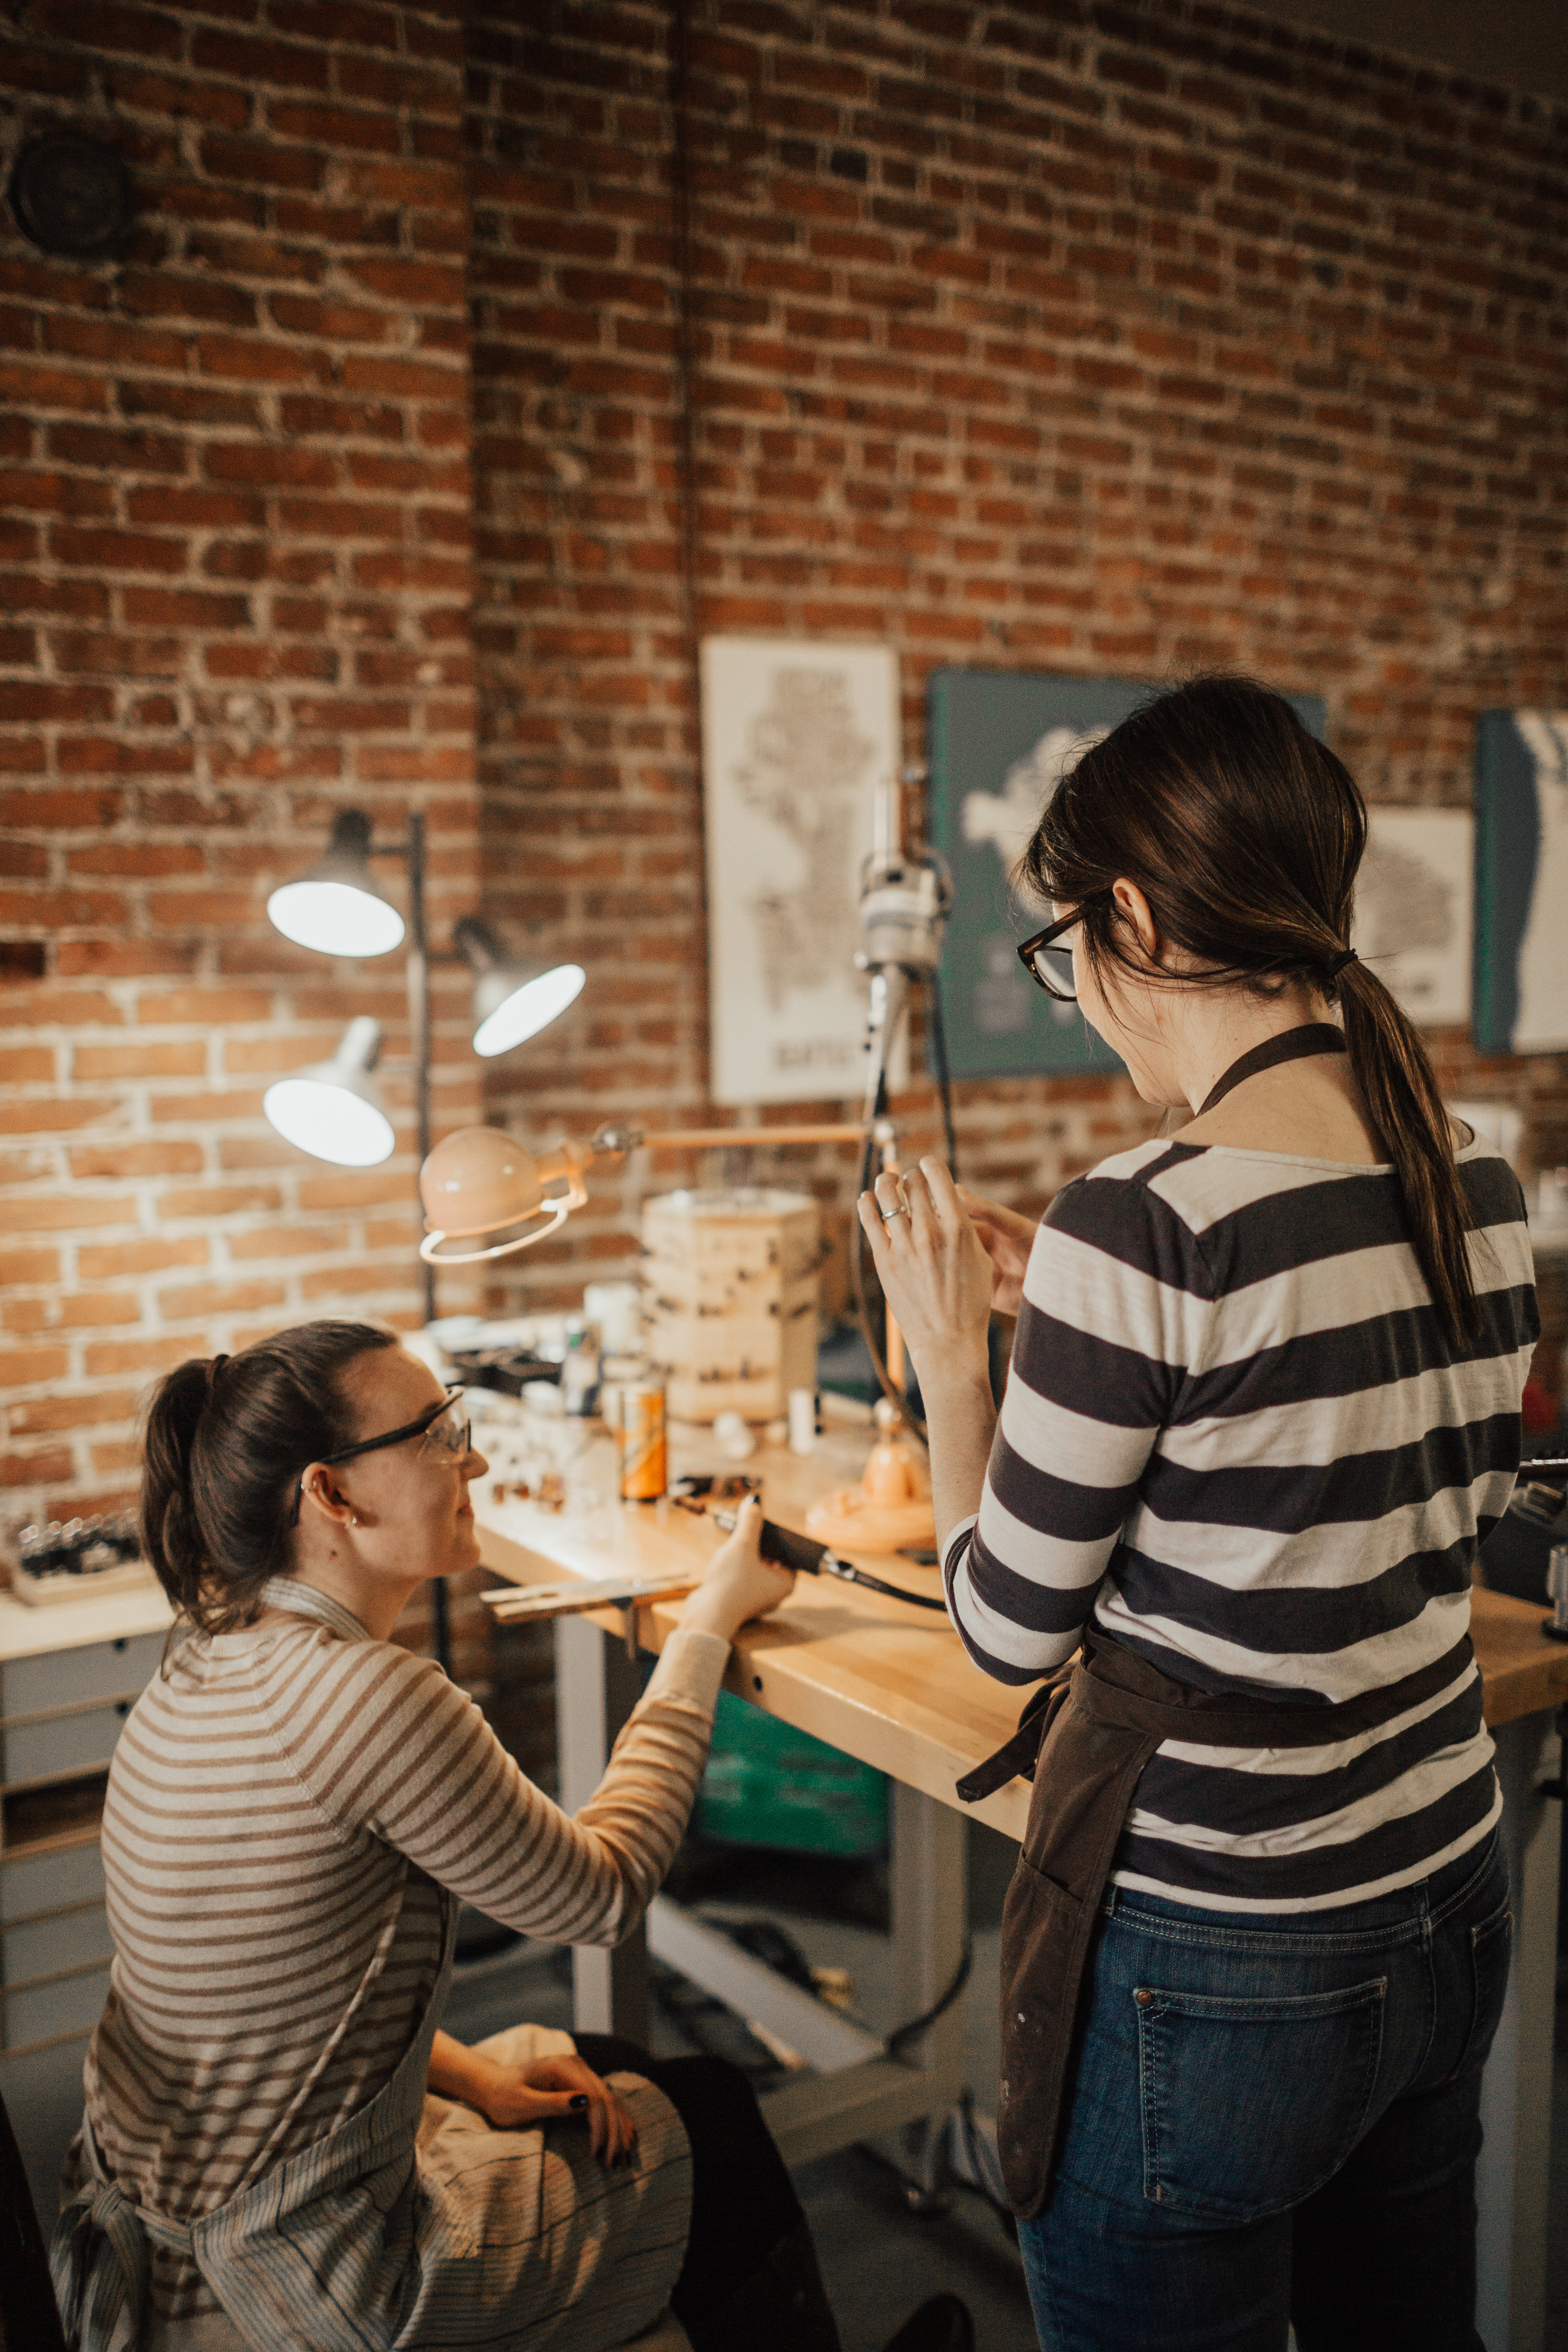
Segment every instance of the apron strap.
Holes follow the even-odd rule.
[[[1295,1059],[1349,1051],[1342,1030],[1331,1023],[1314,1023],[1299,1025],[1267,1040],[1243,1054],[1224,1072],[1205,1098],[1195,1116],[1201,1118],[1237,1085],[1261,1071]]]

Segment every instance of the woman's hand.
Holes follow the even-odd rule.
[[[915,1171],[900,1179],[885,1173],[858,1199],[858,1212],[885,1294],[926,1388],[929,1368],[967,1366],[971,1358],[985,1362],[994,1285],[992,1260],[943,1161],[928,1155]]]
[[[609,2168],[629,2162],[637,2139],[636,2123],[625,2101],[576,2055],[552,2055],[513,2067],[489,2063],[478,2084],[479,2109],[497,2128],[530,2128],[565,2120],[581,2120],[587,2124],[590,2153]],[[482,2062],[483,2053],[470,2054]]]
[[[713,1633],[731,1642],[741,1624],[776,1609],[794,1589],[794,1574],[762,1559],[759,1548],[763,1512],[754,1495],[744,1501],[734,1531],[712,1557],[702,1582],[687,1600],[681,1612],[681,1624],[688,1629]]]
[[[1037,1230],[1037,1222],[979,1195],[962,1184],[956,1187],[958,1196],[991,1260],[994,1269],[993,1312],[1016,1317],[1021,1305],[1023,1279]]]

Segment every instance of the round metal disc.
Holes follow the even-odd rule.
[[[132,205],[129,178],[120,156],[110,148],[71,132],[51,132],[29,144],[16,160],[8,192],[13,211],[22,233],[45,251],[81,258],[100,257],[112,250],[132,226]]]

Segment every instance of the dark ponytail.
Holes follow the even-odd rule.
[[[394,1334],[363,1323],[321,1321],[289,1328],[233,1356],[189,1360],[166,1376],[153,1392],[145,1426],[140,1516],[142,1549],[178,1613],[205,1632],[230,1632],[257,1614],[261,1585],[289,1566],[293,1490],[307,1464],[355,1440],[339,1383],[348,1365],[365,1353],[397,1344]]]
[[[1122,877],[1142,889],[1163,940],[1192,959],[1193,970],[1163,972],[1163,985],[1246,988],[1264,997],[1303,982],[1341,1004],[1350,1067],[1379,1148],[1398,1174],[1408,1234],[1449,1343],[1461,1345],[1479,1323],[1466,1235],[1473,1221],[1454,1160],[1450,1126],[1421,1036],[1380,979],[1347,954],[1355,877],[1366,842],[1365,803],[1347,768],[1307,730],[1286,698],[1245,678],[1210,676],[1152,698],[1086,751],[1049,801],[1019,867],[1037,895],[1072,908],[1091,900],[1080,935],[1096,971],[1110,963],[1150,978],[1109,890]]]

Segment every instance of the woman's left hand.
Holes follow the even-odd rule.
[[[637,2125],[625,2101],[575,2054],[544,2056],[520,2066],[491,2065],[484,2084],[480,2105],[490,2123],[500,2128],[528,2128],[552,2122],[580,2119],[588,2126],[590,2153],[610,2168],[629,2162],[637,2139]],[[573,2097],[585,2098],[584,2108],[572,2107]]]
[[[928,1366],[955,1351],[984,1358],[993,1289],[993,1264],[944,1163],[930,1155],[901,1179],[885,1173],[858,1199],[858,1213],[888,1302],[911,1353],[920,1360],[923,1388]]]

